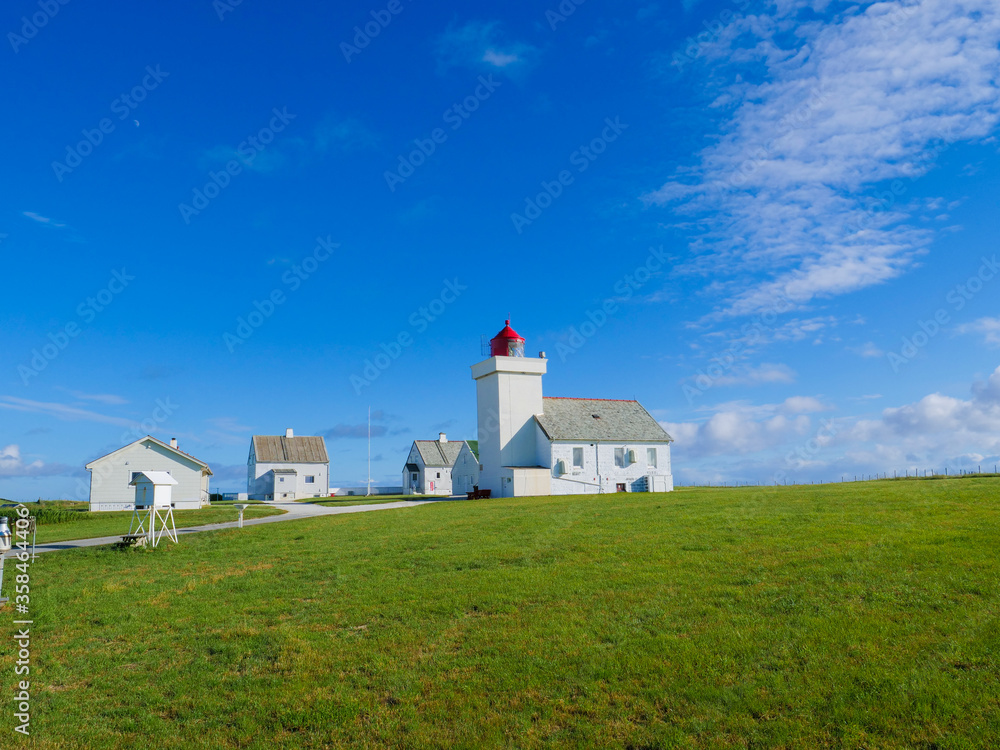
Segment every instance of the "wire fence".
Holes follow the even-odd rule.
[[[889,472],[842,475],[839,480],[824,480],[796,481],[787,479],[768,481],[764,480],[726,481],[699,483],[677,483],[675,487],[702,487],[725,488],[776,486],[800,486],[874,481],[941,479],[971,477],[1000,477],[1000,464],[995,464],[992,472],[986,471],[979,465],[975,471],[962,468],[955,470],[947,467],[942,470],[932,469],[908,468],[901,472],[896,470]]]

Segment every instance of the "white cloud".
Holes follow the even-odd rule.
[[[884,351],[872,342],[869,341],[862,345],[857,347],[848,347],[848,351],[866,358],[876,358],[884,356]]]
[[[961,325],[956,328],[957,332],[963,334],[983,334],[986,345],[995,346],[1000,346],[1000,318],[983,317],[971,323]]]
[[[677,460],[682,463],[685,457],[693,458],[729,454],[747,454],[759,452],[779,445],[791,438],[807,434],[811,423],[809,417],[802,415],[791,418],[780,413],[763,419],[755,419],[753,415],[740,411],[724,411],[715,414],[704,423],[663,423],[664,428],[676,441]]]
[[[782,411],[791,414],[806,414],[831,410],[830,406],[825,404],[815,397],[795,396],[787,399],[780,407]]]
[[[530,62],[537,56],[538,50],[529,44],[507,40],[501,25],[497,22],[471,21],[459,26],[452,25],[436,39],[436,54],[439,67],[444,70],[454,67],[467,67],[475,69],[500,69],[507,70],[521,67]]]
[[[730,454],[743,455],[766,451],[791,441],[799,441],[812,429],[812,421],[808,414],[826,411],[832,408],[813,396],[793,396],[778,404],[755,405],[745,401],[726,402],[701,409],[714,412],[706,421],[698,423],[660,423],[675,440],[679,464],[683,465],[684,459]]]
[[[39,223],[57,228],[62,228],[67,226],[66,224],[30,211],[23,211],[22,215],[31,220]]]
[[[496,67],[503,68],[520,61],[520,57],[516,54],[501,53],[489,48],[483,55],[482,60]]]
[[[700,268],[733,267],[736,276],[725,283],[726,314],[746,314],[765,309],[781,296],[801,305],[814,298],[842,294],[890,280],[904,272],[933,239],[933,230],[913,225],[914,213],[929,209],[905,202],[908,180],[926,173],[942,150],[952,143],[981,140],[993,133],[1000,118],[1000,7],[992,0],[922,0],[916,3],[884,2],[854,6],[826,24],[798,16],[810,4],[801,0],[772,2],[773,16],[746,16],[725,29],[717,43],[701,49],[704,61],[721,66],[737,81],[720,91],[715,107],[729,115],[719,140],[701,152],[696,165],[680,170],[646,200],[704,220],[709,230],[692,244],[701,253]],[[885,196],[886,183],[898,179],[897,190]],[[747,274],[764,280],[748,285]]]
[[[34,401],[11,396],[0,396],[0,409],[4,409],[43,414],[63,420],[74,421],[78,420],[99,422],[126,427],[134,427],[136,423],[128,419],[110,416],[87,410],[58,403]]]
[[[781,403],[756,405],[743,400],[702,408],[712,414],[703,422],[661,423],[675,439],[675,471],[679,481],[772,481],[787,474],[789,481],[831,480],[873,474],[933,471],[986,468],[1000,462],[1000,366],[984,380],[973,382],[966,398],[940,393],[931,393],[911,403],[886,408],[875,414],[831,419],[819,415],[834,409],[816,397],[794,396]],[[873,395],[860,397],[866,401],[880,398]]]
[[[758,367],[748,366],[740,368],[735,368],[732,374],[719,377],[714,381],[715,385],[724,386],[747,385],[760,385],[780,383],[793,383],[796,378],[796,372],[786,365],[778,363],[761,363]]]
[[[58,389],[68,393],[77,399],[87,401],[92,401],[109,405],[123,405],[129,403],[126,398],[113,394],[90,394],[79,391],[57,386]]]
[[[46,464],[39,459],[28,463],[22,458],[19,446],[14,443],[0,449],[0,476],[7,477],[30,477],[67,474],[71,469],[66,466],[55,464]]]

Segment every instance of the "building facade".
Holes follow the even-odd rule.
[[[545,398],[542,392],[542,379],[549,363],[542,352],[537,359],[524,357],[524,340],[507,324],[491,342],[491,357],[471,367],[477,390],[480,489],[490,489],[493,495],[504,497],[615,492],[664,492],[673,490],[670,444],[674,440],[636,400]]]
[[[479,487],[481,471],[481,466],[478,455],[478,441],[464,441],[452,469],[452,490],[454,495],[461,495],[473,491]]]
[[[297,499],[329,496],[329,459],[323,438],[318,436],[295,437],[292,429],[287,429],[284,436],[256,435],[252,437],[248,462],[247,493],[251,499],[265,501],[288,501]]]
[[[416,494],[449,496],[453,494],[452,471],[464,441],[448,441],[445,433],[439,433],[439,440],[418,440],[413,442],[402,472],[403,494],[408,495]]]
[[[90,511],[109,511],[134,510],[135,490],[131,483],[137,474],[150,471],[160,471],[169,474],[177,483],[172,490],[172,506],[176,509],[196,509],[210,505],[209,482],[212,472],[207,464],[180,450],[174,438],[167,444],[151,436],[147,436],[89,463],[84,467],[91,472]]]

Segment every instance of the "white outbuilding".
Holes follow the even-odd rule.
[[[137,473],[130,483],[135,489],[135,508],[139,509],[153,506],[159,508],[172,508],[172,488],[179,483],[169,473],[161,471],[145,471]]]
[[[292,429],[287,429],[284,436],[256,435],[252,437],[248,462],[248,495],[253,499],[265,501],[288,500],[329,496],[329,461],[324,439],[319,436],[309,436],[295,437]]]
[[[445,433],[439,433],[439,440],[417,440],[413,442],[402,473],[403,487],[403,494],[408,495],[416,494],[449,496],[453,494],[452,473],[456,461],[465,441],[448,441]]]
[[[162,472],[170,476],[177,484],[173,486],[171,502],[174,509],[196,509],[210,505],[209,480],[212,472],[206,463],[180,450],[175,439],[165,443],[151,436],[147,436],[87,464],[85,468],[91,472],[90,511],[111,511],[134,510],[135,492],[132,482],[140,474],[152,472]]]
[[[481,469],[478,454],[478,440],[463,441],[463,443],[452,469],[452,488],[453,494],[458,495],[466,494],[479,488]]]
[[[478,454],[481,467],[479,487],[499,497],[616,492],[664,492],[673,490],[670,445],[674,440],[636,400],[543,398],[541,377],[546,373],[548,361],[542,353],[537,359],[524,357],[524,340],[507,323],[491,343],[491,357],[472,366],[472,376],[477,385],[478,431]]]

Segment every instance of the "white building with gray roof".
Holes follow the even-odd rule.
[[[524,339],[511,329],[509,323],[491,342],[491,357],[471,367],[477,390],[478,426],[478,454],[481,467],[479,489],[490,489],[494,497],[646,491],[664,492],[673,490],[670,445],[674,440],[637,401],[542,397],[542,379],[549,363],[542,352],[538,358],[524,358]]]
[[[664,492],[673,490],[670,449],[672,439],[638,401],[547,397],[542,399],[542,413],[535,415],[537,456],[539,464],[551,468],[551,494],[580,494],[592,492],[649,491]]]
[[[445,433],[440,433],[438,440],[414,440],[402,473],[404,495],[416,494],[449,496],[453,494],[452,471],[466,441],[448,441]]]
[[[168,444],[151,436],[147,436],[88,463],[85,468],[91,472],[90,493],[90,510],[94,512],[132,510],[135,504],[135,490],[131,483],[138,474],[159,471],[169,474],[177,483],[172,492],[172,506],[178,509],[198,509],[210,505],[209,482],[212,472],[206,463],[180,450],[176,439],[172,438]]]
[[[265,501],[286,500],[329,496],[329,461],[324,439],[318,436],[294,436],[293,429],[287,429],[285,436],[256,435],[252,437],[248,462],[248,495],[253,499]]]

